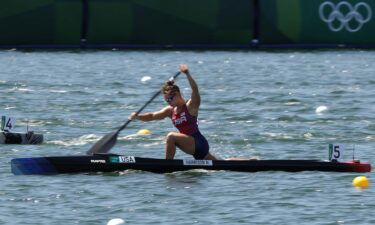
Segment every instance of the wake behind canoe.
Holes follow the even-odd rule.
[[[294,172],[307,171],[347,172],[371,172],[371,165],[367,163],[355,162],[335,162],[312,160],[236,160],[232,161],[228,160],[196,160],[190,159],[178,160],[180,159],[171,160],[137,157],[112,154],[96,154],[92,156],[60,156],[25,158],[17,158],[11,160],[11,169],[13,174],[18,175],[27,175],[38,174],[42,175],[66,173],[112,172],[117,171],[122,171],[131,169],[159,173],[168,173],[178,171],[183,171],[195,169],[216,170],[223,170],[243,172],[278,171]]]

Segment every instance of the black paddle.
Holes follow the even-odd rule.
[[[89,149],[86,153],[88,155],[92,155],[98,153],[106,153],[110,151],[110,150],[115,144],[116,143],[118,134],[133,120],[128,119],[128,121],[117,130],[105,135]],[[150,103],[162,92],[159,90],[153,95],[151,99],[146,102],[136,113],[137,115]],[[176,79],[181,72],[177,72],[174,76],[169,79],[172,80]]]

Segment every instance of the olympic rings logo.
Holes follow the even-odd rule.
[[[320,6],[319,11],[319,15],[322,21],[326,22],[330,30],[334,32],[337,32],[343,29],[345,29],[350,32],[356,32],[360,30],[364,24],[370,21],[372,17],[372,12],[371,8],[367,3],[363,2],[359,2],[353,7],[349,2],[343,1],[339,2],[336,6],[333,2],[325,1]],[[327,15],[325,15],[327,8],[331,12]],[[359,10],[363,10],[361,12],[365,12],[365,16],[361,14]],[[335,23],[336,25],[333,24],[336,19],[339,23]],[[350,23],[353,19],[357,23]],[[345,14],[345,7],[347,12]]]

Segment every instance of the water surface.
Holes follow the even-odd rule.
[[[353,188],[350,183],[356,176],[364,174],[311,172],[290,173],[284,172],[265,172],[253,173],[192,171],[167,174],[157,174],[135,171],[125,171],[118,173],[45,176],[15,176],[10,173],[11,158],[62,155],[82,155],[102,136],[125,122],[131,112],[136,111],[159,89],[162,83],[176,72],[179,63],[187,63],[200,88],[202,102],[199,117],[200,129],[210,142],[211,152],[219,158],[257,156],[262,159],[328,159],[328,143],[346,144],[348,148],[344,154],[345,160],[352,160],[354,148],[355,157],[367,162],[374,162],[375,124],[375,55],[373,51],[344,50],[334,51],[108,51],[10,51],[0,51],[0,75],[1,115],[13,116],[17,118],[15,131],[24,132],[26,128],[45,135],[45,144],[36,146],[1,145],[0,224],[106,224],[111,218],[122,218],[129,224],[368,224],[375,223],[372,214],[375,208],[373,187],[362,192]],[[135,156],[164,158],[164,136],[174,129],[169,119],[150,123],[133,122],[120,134],[118,142],[111,152]],[[181,75],[177,82],[186,98],[191,94],[186,78]],[[158,110],[166,105],[160,97],[147,107],[146,111]],[[149,136],[134,135],[140,129],[148,129],[153,133]],[[175,158],[192,158],[178,151]],[[327,110],[316,112],[318,106],[325,106]],[[146,76],[152,77],[147,83],[140,80]]]

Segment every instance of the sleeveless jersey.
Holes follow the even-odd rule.
[[[181,133],[192,136],[194,134],[198,132],[199,132],[197,121],[197,117],[196,116],[192,116],[188,111],[186,104],[182,107],[182,108],[181,112],[177,113],[173,108],[171,119],[174,125],[179,131]]]

